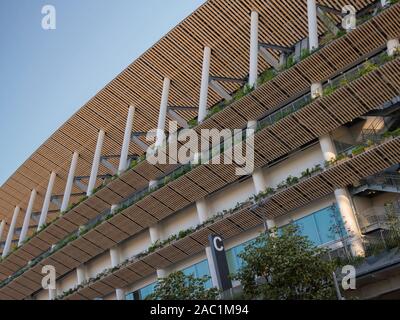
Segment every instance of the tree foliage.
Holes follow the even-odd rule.
[[[167,278],[160,279],[155,288],[154,292],[145,299],[148,300],[216,300],[219,294],[218,290],[215,288],[206,288],[205,285],[210,278],[210,277],[197,278],[192,275],[185,275],[183,272],[179,271],[170,274]]]
[[[298,226],[291,224],[283,229],[278,236],[276,230],[270,234],[261,234],[253,243],[246,247],[244,252],[239,255],[243,260],[243,266],[234,277],[242,283],[244,290],[244,297],[248,299],[291,300],[334,299],[335,297],[332,273],[335,268],[334,264],[321,257],[326,253],[326,250],[316,247],[307,237],[300,235]]]

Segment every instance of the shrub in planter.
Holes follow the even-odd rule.
[[[365,146],[363,145],[359,145],[361,146],[358,146],[352,150],[352,155],[355,156],[362,154],[365,150]]]

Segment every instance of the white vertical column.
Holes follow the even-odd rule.
[[[161,99],[159,115],[157,131],[157,137],[155,146],[158,147],[162,146],[164,140],[165,130],[165,125],[167,112],[169,95],[170,85],[170,79],[168,78],[164,78],[162,95]]]
[[[149,228],[149,230],[151,243],[155,243],[160,240],[161,240],[161,231],[159,226],[157,225],[155,225]],[[164,269],[158,269],[156,270],[157,274],[157,277],[160,278],[164,278],[168,276],[168,274],[166,270]]]
[[[351,244],[351,248],[354,255],[363,255],[364,251],[361,240],[361,233],[358,224],[355,212],[354,213],[351,197],[347,189],[343,188],[334,191],[335,197],[342,219],[345,224],[346,229],[349,231],[350,235],[353,239]],[[336,157],[337,153],[334,143],[330,135],[326,135],[320,138],[320,146],[325,160],[329,161]]]
[[[208,208],[207,203],[205,199],[201,199],[196,202],[196,207],[197,211],[198,219],[200,223],[201,224],[208,220]]]
[[[82,266],[78,266],[76,270],[77,274],[77,284],[79,285],[83,283],[86,279],[86,269],[85,265],[80,265]]]
[[[6,223],[4,219],[2,222],[1,220],[0,229],[0,244],[1,242],[5,226],[5,222]]]
[[[395,38],[397,39],[391,39],[387,41],[387,53],[389,56],[393,56],[399,48],[400,46],[399,39]]]
[[[324,159],[327,161],[329,161],[335,158],[337,154],[336,148],[334,144],[333,140],[329,134],[322,136],[319,139],[321,150],[323,154]]]
[[[110,256],[111,264],[111,268],[117,267],[119,265],[120,261],[120,254],[119,249],[118,247],[114,247],[110,249]],[[125,300],[125,293],[123,289],[119,288],[117,288],[116,291],[116,299],[119,300]]]
[[[199,123],[203,122],[207,115],[208,90],[209,86],[209,74],[210,70],[211,52],[211,48],[206,46],[204,49],[203,59],[202,74],[201,84],[200,91],[199,107],[198,116],[198,121]]]
[[[52,192],[56,177],[56,172],[51,172],[45,196],[43,204],[39,221],[37,230],[39,231],[46,223],[47,219],[47,216],[50,204],[52,193]]]
[[[99,167],[101,155],[101,152],[104,140],[105,134],[104,130],[100,130],[98,136],[96,147],[94,155],[93,160],[90,177],[87,190],[87,196],[89,197],[93,194],[93,190],[95,186],[97,178],[97,175]]]
[[[319,46],[318,34],[318,30],[317,13],[316,0],[307,0],[308,23],[309,39],[309,47],[310,51],[317,49]]]
[[[4,258],[9,253],[11,246],[13,238],[15,228],[18,217],[20,211],[20,207],[16,206],[18,207],[15,207],[11,223],[9,229],[5,245],[3,250],[2,257]]]
[[[268,186],[267,182],[264,175],[262,168],[258,168],[253,172],[252,177],[255,190],[256,194],[258,194],[266,190]],[[266,223],[269,230],[273,229],[276,225],[274,220],[272,219],[267,219]]]
[[[32,212],[37,193],[37,192],[34,188],[31,192],[31,193],[24,220],[19,239],[18,246],[21,246],[25,239],[29,228],[31,217]]]
[[[128,155],[131,138],[133,123],[134,116],[135,112],[135,108],[134,106],[130,106],[128,111],[128,115],[125,130],[123,142],[121,150],[120,160],[119,164],[118,173],[119,174],[123,173],[128,167]]]
[[[259,16],[258,12],[254,11],[251,14],[251,20],[250,43],[250,61],[249,76],[249,80],[248,84],[252,87],[256,85],[257,81],[258,73],[258,61],[259,43],[258,36],[259,20]]]
[[[74,181],[76,168],[79,156],[79,152],[74,152],[72,158],[70,167],[68,175],[65,189],[62,204],[60,210],[61,212],[65,212],[67,210],[69,203],[73,185]]]

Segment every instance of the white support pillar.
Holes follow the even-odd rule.
[[[313,100],[319,98],[323,96],[323,88],[322,83],[315,83],[311,84],[311,97]]]
[[[86,280],[86,267],[85,265],[81,265],[76,268],[77,276],[77,285],[79,285],[85,282]]]
[[[259,20],[259,16],[258,12],[254,11],[252,11],[251,16],[251,20],[250,43],[250,62],[249,75],[249,79],[248,83],[250,87],[255,87],[257,83],[258,71],[258,59],[259,45],[258,36]]]
[[[263,173],[263,172],[262,168],[258,168],[253,172],[252,177],[255,190],[256,194],[258,194],[266,190],[268,186],[267,182]],[[276,225],[274,220],[272,219],[267,219],[266,223],[267,223],[268,230],[274,229]]]
[[[309,47],[310,51],[312,51],[319,48],[318,30],[317,13],[316,0],[307,0],[308,23],[309,39]]]
[[[37,192],[34,188],[31,192],[31,193],[28,205],[26,211],[24,220],[19,239],[18,246],[21,246],[26,238],[28,232],[32,213],[34,204],[36,198]]]
[[[128,111],[128,115],[125,129],[123,142],[121,150],[120,160],[119,164],[118,173],[119,174],[123,173],[128,167],[128,155],[132,132],[133,122],[135,112],[135,108],[134,106],[130,106]]]
[[[345,224],[345,228],[349,231],[350,235],[353,239],[351,245],[351,250],[354,255],[363,255],[364,251],[361,240],[361,234],[352,202],[351,196],[346,188],[336,189],[334,193],[336,201],[343,221]],[[321,137],[320,138],[320,146],[325,160],[329,161],[336,157],[337,153],[334,143],[330,135],[326,135]]]
[[[120,254],[119,249],[118,247],[114,247],[110,249],[110,254],[111,268],[117,267],[120,263]],[[125,293],[123,289],[119,288],[117,288],[116,291],[116,299],[119,300],[125,300]]]
[[[207,115],[208,90],[209,86],[209,74],[210,70],[211,52],[211,48],[206,46],[204,49],[203,61],[202,74],[199,104],[198,119],[198,123],[199,123],[203,122]]]
[[[208,208],[207,203],[205,199],[201,199],[196,202],[196,207],[197,211],[198,219],[200,223],[201,224],[208,220]]]
[[[18,207],[15,207],[11,223],[9,228],[7,237],[5,245],[3,250],[2,257],[4,258],[9,253],[11,246],[14,234],[14,232],[18,217],[20,211],[20,207],[16,206]]]
[[[76,168],[79,156],[79,152],[74,152],[72,158],[68,175],[65,189],[63,199],[60,210],[60,212],[64,212],[67,210],[69,203],[73,185],[74,181]]]
[[[96,147],[94,155],[93,160],[90,177],[87,189],[87,196],[89,197],[93,194],[93,190],[95,186],[97,178],[97,175],[99,167],[101,155],[101,152],[104,140],[105,134],[104,130],[100,130],[98,136]]]
[[[161,99],[159,115],[157,131],[157,137],[155,145],[156,147],[157,148],[163,145],[165,133],[165,127],[168,104],[170,85],[170,79],[168,78],[164,78],[162,95]]]
[[[47,219],[47,216],[51,200],[52,192],[56,177],[56,172],[51,172],[45,196],[43,204],[39,221],[37,230],[39,231],[46,223]]]
[[[319,138],[320,145],[325,161],[329,161],[335,158],[337,154],[337,151],[335,146],[333,140],[329,134],[328,134]]]
[[[120,261],[120,255],[118,247],[114,247],[110,249],[110,254],[111,268],[117,267],[119,265]]]
[[[2,238],[5,226],[6,221],[4,220],[2,220],[0,226],[0,244],[2,239]]]
[[[395,38],[397,39],[391,39],[387,41],[387,53],[389,56],[393,56],[400,47],[399,39]]]
[[[155,225],[151,227],[150,226],[149,231],[151,243],[156,243],[156,242],[161,240],[161,231],[159,226],[157,225]],[[158,279],[159,278],[164,278],[168,276],[168,272],[164,269],[157,269],[156,271]]]

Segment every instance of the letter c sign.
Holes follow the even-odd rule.
[[[221,237],[217,236],[216,235],[213,239],[213,245],[215,249],[216,250],[220,252],[222,252],[224,250],[223,241]]]

